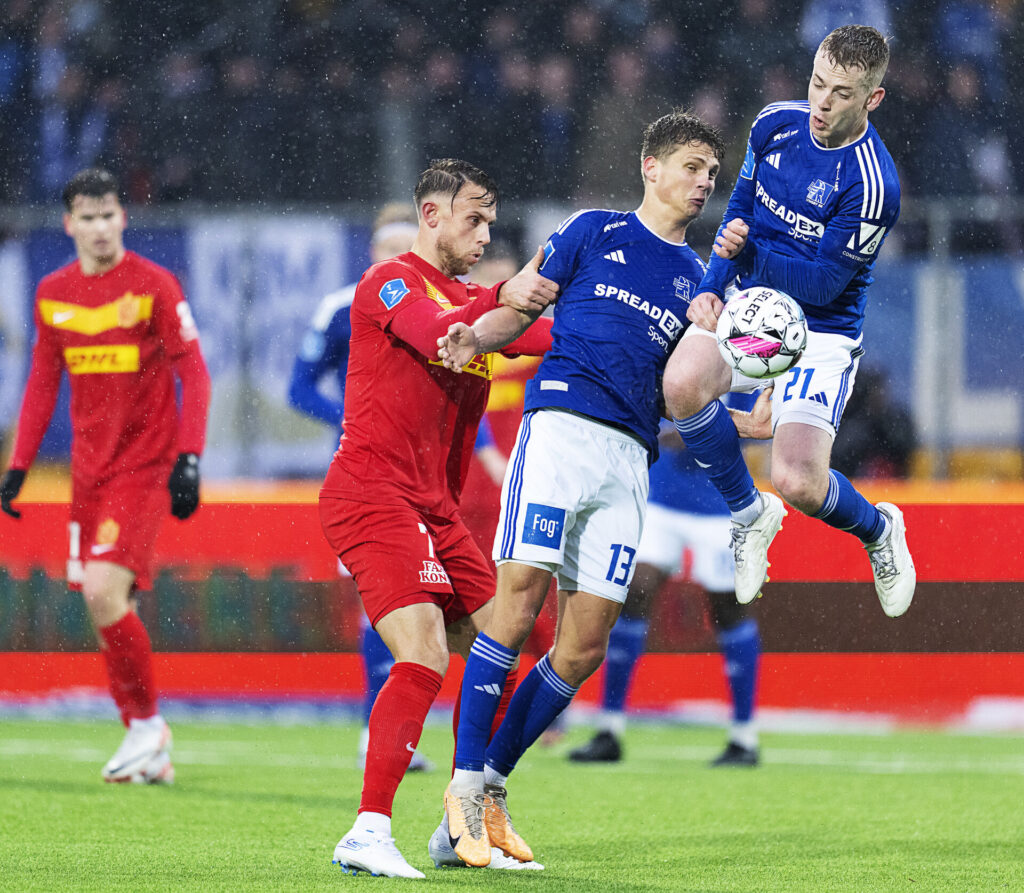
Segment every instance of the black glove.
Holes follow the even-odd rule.
[[[21,512],[11,506],[12,499],[17,497],[23,485],[27,471],[18,469],[9,469],[0,481],[0,507],[2,511],[17,519],[21,517]]]
[[[198,460],[198,456],[193,453],[180,453],[169,478],[168,485],[171,497],[171,513],[176,517],[182,520],[187,519],[197,508],[199,504],[199,484],[200,480]]]

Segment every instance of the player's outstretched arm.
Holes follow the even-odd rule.
[[[523,312],[540,312],[557,300],[559,287],[555,282],[540,275],[539,270],[544,262],[544,247],[539,247],[537,253],[515,276],[503,283],[498,293],[498,299],[501,304]]]
[[[450,326],[446,335],[438,339],[438,355],[445,367],[458,373],[475,355],[499,350],[518,338],[537,318],[539,311],[523,312],[504,306],[490,310],[469,326],[464,323],[455,323]]]

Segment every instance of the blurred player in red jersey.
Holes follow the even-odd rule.
[[[361,802],[355,824],[336,846],[333,860],[351,872],[423,878],[398,852],[390,832],[394,795],[418,743],[426,716],[440,689],[451,651],[464,655],[488,617],[495,584],[494,570],[460,518],[458,505],[489,390],[491,356],[477,356],[461,376],[444,368],[437,358],[437,341],[455,321],[471,322],[499,304],[536,311],[556,299],[555,285],[537,273],[542,251],[513,278],[490,289],[458,281],[479,261],[490,239],[489,228],[496,218],[497,188],[487,174],[467,162],[449,159],[434,161],[420,177],[414,193],[419,229],[411,252],[372,266],[360,280],[352,303],[350,353],[346,390],[344,432],[320,494],[320,514],[326,537],[354,577],[368,617],[397,660],[373,707]],[[542,320],[504,350],[509,353],[543,353],[550,344],[550,324]]]
[[[106,170],[88,169],[76,174],[64,189],[64,229],[75,245],[77,260],[42,279],[37,289],[34,312],[37,334],[10,466],[0,483],[0,506],[10,517],[21,517],[12,504],[37,453],[54,409],[63,370],[70,374],[73,437],[71,456],[72,498],[69,528],[68,583],[82,592],[106,663],[112,696],[129,731],[102,773],[107,782],[170,783],[175,775],[170,759],[171,732],[158,711],[150,639],[136,612],[135,591],[151,588],[151,555],[161,521],[168,511],[183,520],[199,506],[199,457],[204,446],[210,383],[192,316],[176,278],[165,269],[124,248],[123,235],[127,220],[116,179]],[[181,383],[181,415],[176,404],[175,378]]]

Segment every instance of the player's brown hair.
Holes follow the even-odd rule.
[[[102,198],[112,192],[121,202],[122,198],[120,184],[116,177],[107,170],[100,168],[88,168],[76,173],[65,186],[62,195],[63,202],[67,210],[71,211],[74,198],[80,195],[92,198]]]
[[[481,197],[485,206],[495,206],[498,201],[498,187],[494,180],[481,169],[464,160],[447,158],[432,160],[429,165],[421,174],[414,191],[414,198],[418,211],[426,195],[437,194],[449,196],[453,205],[456,196],[465,184],[470,183],[482,189]]]
[[[844,25],[832,31],[820,44],[818,52],[823,53],[831,62],[848,70],[854,67],[862,68],[873,89],[880,84],[886,72],[890,55],[887,39],[873,27],[861,25]]]
[[[703,144],[708,146],[721,163],[726,151],[724,139],[718,130],[693,113],[680,108],[669,113],[648,124],[644,130],[641,152],[641,159],[652,156],[661,160],[672,154],[678,147],[690,144]]]

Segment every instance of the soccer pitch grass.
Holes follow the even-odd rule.
[[[426,890],[663,891],[955,891],[1024,890],[1024,839],[1021,820],[1024,789],[1024,738],[904,732],[885,736],[764,734],[762,766],[756,770],[707,768],[724,741],[719,730],[637,725],[628,730],[626,761],[611,766],[566,763],[565,753],[588,734],[577,728],[554,749],[533,748],[509,785],[512,816],[546,871],[434,870],[425,846],[438,821],[446,770],[406,777],[396,800],[394,832],[405,858],[428,875],[425,881],[348,876],[330,863],[334,845],[354,820],[362,777],[354,758],[358,729],[353,725],[278,726],[178,722],[174,727],[177,783],[170,788],[103,785],[99,769],[121,740],[114,722],[0,721],[0,890],[317,891],[397,887]],[[420,748],[442,767],[448,761],[450,730],[432,725],[425,732]]]

